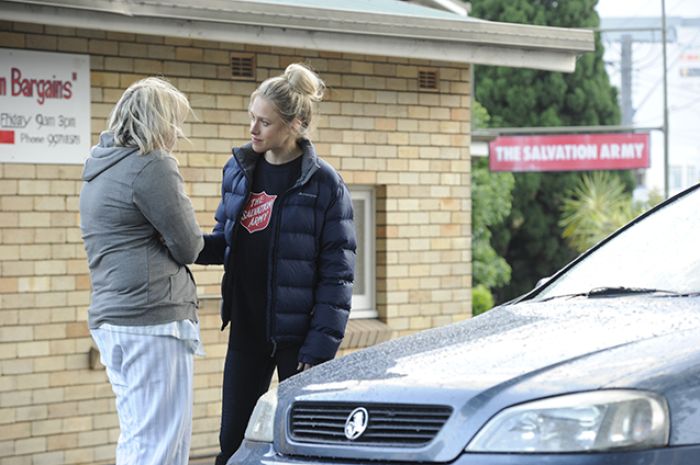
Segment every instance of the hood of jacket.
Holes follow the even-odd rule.
[[[138,147],[122,147],[116,146],[113,134],[104,131],[100,136],[99,143],[91,149],[90,155],[85,162],[82,177],[83,181],[90,181],[128,156],[139,151]]]

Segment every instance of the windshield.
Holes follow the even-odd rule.
[[[655,289],[668,292],[695,293],[700,292],[700,188],[694,190],[659,209],[610,240],[560,276],[533,299],[540,300],[574,294],[586,294],[595,289],[606,288]]]

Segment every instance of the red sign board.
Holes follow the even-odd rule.
[[[491,171],[566,171],[589,170],[610,170],[648,168],[650,163],[649,133],[609,133],[607,134],[574,134],[531,136],[500,136],[489,144],[489,163]]]

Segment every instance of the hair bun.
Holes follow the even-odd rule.
[[[318,75],[305,65],[297,63],[292,63],[286,69],[284,75],[285,79],[289,82],[290,88],[294,91],[308,96],[313,101],[321,101],[323,97],[325,89],[325,84]]]

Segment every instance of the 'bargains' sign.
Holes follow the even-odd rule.
[[[491,171],[561,171],[584,170],[610,170],[644,168],[649,168],[649,133],[610,133],[608,134],[578,134],[535,136],[503,136],[497,138],[489,144],[489,163]]]
[[[83,55],[52,53],[7,49],[0,49],[0,162],[37,163],[82,163],[88,154],[90,146],[90,81],[89,56]]]

